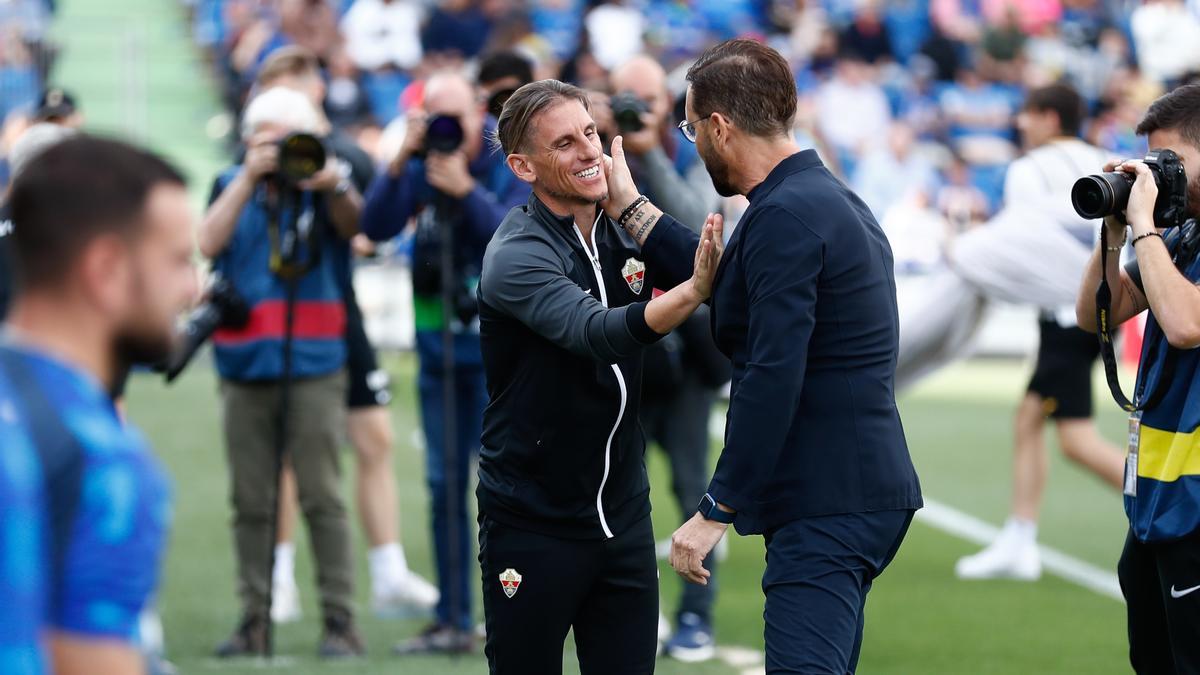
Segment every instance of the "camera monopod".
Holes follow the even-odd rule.
[[[436,192],[433,205],[435,216],[441,225],[440,258],[440,290],[442,309],[442,325],[443,469],[446,485],[445,491],[446,535],[449,544],[447,552],[446,568],[448,580],[442,584],[448,592],[446,600],[452,631],[457,631],[461,623],[461,591],[457,582],[463,572],[463,563],[459,554],[460,522],[466,518],[460,512],[463,498],[458,494],[457,480],[459,453],[457,426],[458,409],[455,344],[453,323],[454,319],[456,273],[454,265],[455,230],[461,218],[461,210],[454,200],[440,192]]]
[[[318,264],[320,251],[314,244],[317,236],[313,205],[303,209],[303,194],[295,189],[277,185],[273,203],[269,209],[268,232],[270,240],[269,270],[284,283],[285,295],[285,314],[278,410],[276,410],[273,461],[273,481],[274,497],[270,514],[270,536],[267,574],[268,584],[266,625],[264,644],[266,658],[274,657],[274,626],[269,612],[273,602],[273,576],[281,496],[279,487],[286,453],[292,373],[292,354],[296,298],[298,281]]]

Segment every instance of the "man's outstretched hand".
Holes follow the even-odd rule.
[[[722,243],[723,229],[723,216],[718,213],[710,213],[707,218],[701,236],[694,262],[694,270],[691,282],[693,288],[702,300],[706,300],[711,297],[716,271],[723,253],[724,247]]]

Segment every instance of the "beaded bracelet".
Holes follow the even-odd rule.
[[[648,201],[647,197],[643,195],[639,195],[637,199],[634,200],[634,202],[624,209],[617,221],[618,225],[623,228],[634,214],[638,208]]]
[[[1162,235],[1157,232],[1148,232],[1133,238],[1131,244],[1135,246],[1140,240],[1150,237],[1157,237],[1163,239]]]

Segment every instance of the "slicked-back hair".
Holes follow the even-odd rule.
[[[1024,105],[1025,110],[1040,112],[1054,112],[1059,120],[1061,135],[1076,137],[1080,135],[1086,114],[1086,104],[1082,97],[1070,85],[1058,83],[1035,89],[1027,95]]]
[[[786,60],[774,49],[750,39],[732,39],[720,43],[705,51],[689,69],[685,78],[691,83],[692,105],[701,120],[715,112],[723,115],[741,130],[754,136],[771,137],[790,134],[797,107],[797,91],[794,78]]]
[[[1189,84],[1181,86],[1162,96],[1152,103],[1136,129],[1137,135],[1147,135],[1158,130],[1174,130],[1185,140],[1195,147],[1200,149],[1200,84]]]
[[[553,105],[563,101],[579,101],[590,114],[590,103],[585,91],[576,86],[552,79],[546,79],[527,84],[519,88],[506,102],[498,119],[495,142],[505,155],[528,152],[530,138],[534,133],[536,117]]]
[[[109,233],[136,238],[142,225],[144,212],[150,191],[161,184],[184,186],[184,178],[177,170],[157,155],[122,142],[85,135],[79,135],[56,144],[41,152],[26,165],[12,185],[9,200],[13,229],[11,236],[16,281],[19,289],[53,286],[64,281],[80,253],[95,238]]]

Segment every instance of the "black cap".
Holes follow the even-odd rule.
[[[35,117],[40,120],[68,117],[76,111],[76,104],[73,96],[61,88],[50,88],[42,92]]]

